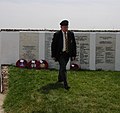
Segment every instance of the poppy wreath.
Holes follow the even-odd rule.
[[[45,60],[40,60],[40,69],[48,69],[48,62]]]
[[[79,64],[73,63],[70,65],[70,69],[73,70],[79,70],[81,68],[77,65]]]
[[[27,61],[24,59],[19,59],[16,63],[16,67],[22,68],[26,68],[27,66]]]
[[[36,69],[40,69],[40,61],[36,60],[32,60],[28,62],[27,67],[30,69],[34,69],[32,68]]]

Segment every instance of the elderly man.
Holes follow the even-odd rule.
[[[74,34],[73,32],[68,30],[68,24],[69,24],[68,20],[63,20],[60,24],[61,30],[60,30],[55,33],[54,34],[51,46],[52,56],[54,60],[59,62],[60,67],[59,69],[58,82],[64,82],[64,88],[67,90],[69,90],[70,86],[69,88],[67,81],[67,77],[66,66],[69,60],[70,57],[73,61],[75,59],[76,55],[76,44]]]

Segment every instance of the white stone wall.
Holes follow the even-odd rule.
[[[76,41],[78,41],[77,44],[77,63],[82,66],[80,67],[83,69],[95,70],[99,67],[103,70],[113,70],[120,71],[120,32],[75,32]],[[0,63],[3,64],[15,64],[16,62],[20,57],[19,58],[20,44],[20,33],[24,32],[23,31],[1,31],[0,34]],[[115,56],[115,59],[114,64],[109,64],[102,63],[98,65],[97,63],[96,65],[96,46],[98,46],[97,43],[100,42],[98,36],[99,38],[99,35],[104,37],[108,36],[112,36],[115,38],[113,40],[112,45],[115,46],[115,51],[113,56],[113,60]],[[57,68],[58,70],[58,63],[54,62],[52,58],[51,57],[51,44],[54,32],[44,31],[25,31],[25,32],[38,33],[39,42],[38,51],[40,51],[36,53],[38,57],[37,60],[44,59],[48,61],[50,65],[50,68]],[[69,69],[70,67],[70,60],[66,68]],[[80,60],[82,59],[84,60],[83,64],[80,64]],[[85,41],[81,38],[86,38]],[[79,58],[83,56],[85,58]],[[83,52],[82,54],[81,56],[81,52]],[[113,35],[114,35],[116,36],[114,37]],[[80,39],[82,40],[81,42]],[[82,49],[79,48],[81,47]],[[104,46],[106,46],[105,44]],[[84,63],[85,61],[85,65]],[[106,67],[107,65],[107,69]],[[87,53],[88,52],[90,53]],[[103,53],[104,55],[104,52]],[[104,61],[104,58],[103,59]]]

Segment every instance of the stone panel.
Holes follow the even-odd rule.
[[[96,34],[96,69],[109,70],[115,70],[115,57],[116,41],[116,35],[114,34]]]
[[[19,57],[27,60],[28,61],[32,60],[33,59],[37,59],[38,61],[39,57],[39,33],[21,32],[20,35],[20,39],[19,44],[20,42],[19,49]]]
[[[77,55],[76,60],[80,63],[81,69],[89,69],[89,65],[90,53],[90,34],[75,33],[76,44],[77,48]]]

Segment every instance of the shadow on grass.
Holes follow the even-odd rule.
[[[44,113],[46,112],[36,111],[31,112],[34,113]]]
[[[52,90],[56,90],[60,88],[63,88],[63,84],[61,83],[56,83],[58,82],[54,83],[50,83],[44,86],[42,86],[39,90],[38,88],[38,92],[45,93],[43,94],[47,94]]]

